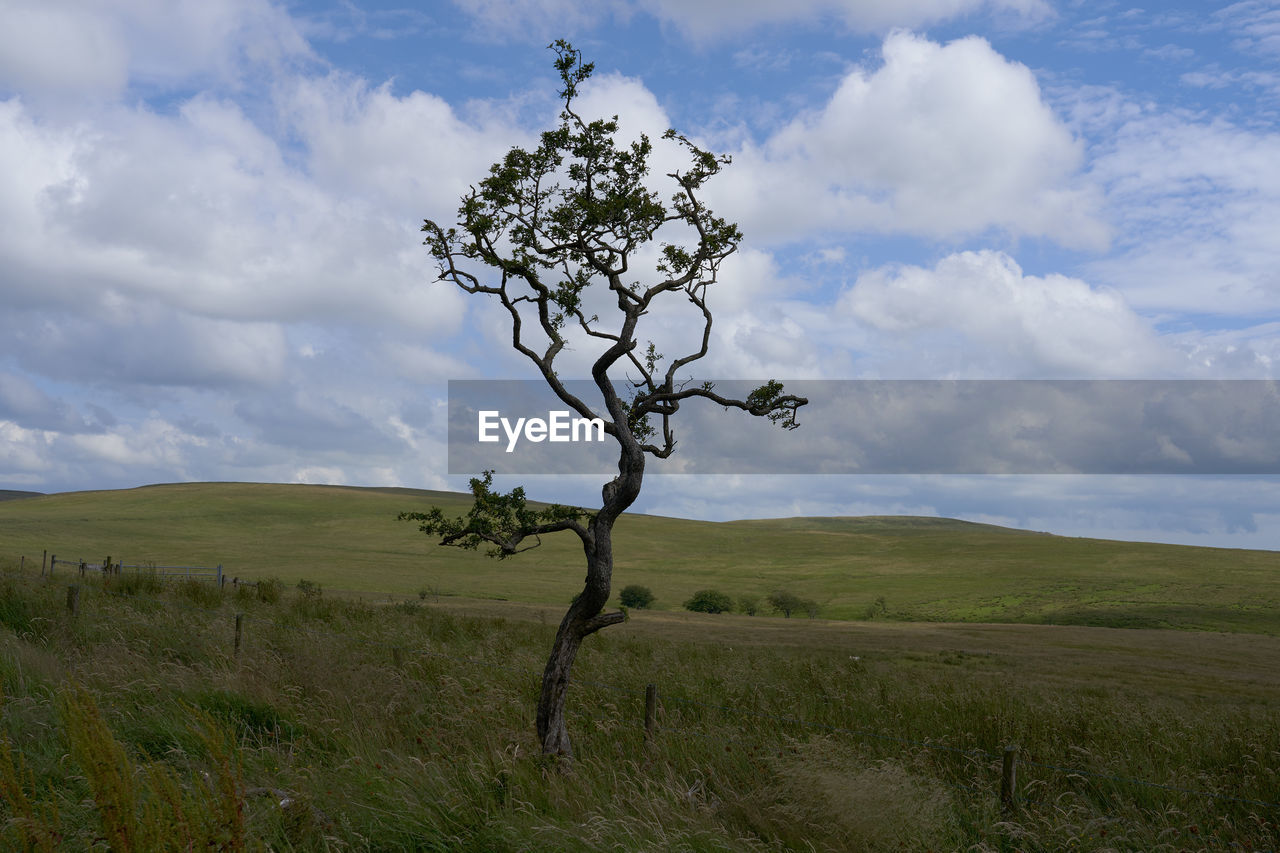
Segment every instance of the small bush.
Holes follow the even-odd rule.
[[[320,584],[306,579],[302,579],[298,581],[297,588],[304,599],[319,599],[322,595],[322,588]]]
[[[632,584],[624,588],[620,594],[620,601],[623,607],[638,609],[644,609],[650,607],[655,600],[655,596],[647,586]]]
[[[758,613],[760,606],[760,596],[752,594],[739,596],[738,603],[738,610],[748,616],[753,616]]]
[[[725,593],[709,589],[698,591],[688,600],[684,604],[685,609],[696,612],[713,613],[730,612],[733,608],[732,599]]]
[[[258,600],[264,603],[271,604],[275,604],[280,601],[283,593],[284,585],[283,581],[278,578],[273,577],[267,579],[259,580],[256,587]]]

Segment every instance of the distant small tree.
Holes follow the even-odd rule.
[[[715,590],[707,589],[696,592],[684,605],[685,609],[696,612],[711,613],[717,613],[730,612],[733,608],[733,602],[729,595]]]
[[[649,607],[656,599],[649,587],[633,584],[624,588],[619,595],[622,606],[635,609],[644,609]]]
[[[792,613],[803,608],[804,603],[800,597],[790,591],[781,589],[770,594],[767,598],[768,603],[773,611],[783,613],[784,617],[790,618]]]
[[[743,613],[749,616],[753,616],[758,613],[760,605],[760,595],[748,594],[739,597],[738,602],[738,610]]]
[[[803,599],[801,605],[810,619],[816,618],[819,612],[820,608],[817,602],[811,599]]]

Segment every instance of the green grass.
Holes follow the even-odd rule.
[[[675,610],[698,589],[713,588],[734,596],[768,593],[781,586],[819,603],[826,618],[1069,624],[1121,627],[1164,627],[1280,634],[1280,553],[1070,538],[932,518],[806,518],[718,523],[633,515],[622,518],[615,534],[615,589],[637,582],[654,590],[657,609]],[[304,577],[332,590],[412,596],[425,588],[453,596],[564,605],[578,590],[583,567],[580,546],[569,533],[546,537],[542,548],[500,562],[482,554],[435,546],[411,524],[396,521],[397,513],[438,504],[461,514],[468,507],[469,496],[450,493],[317,486],[215,483],[153,486],[133,490],[60,494],[0,502],[0,528],[5,552],[37,560],[46,548],[64,559],[100,560],[107,555],[132,563],[224,565],[227,574],[251,580],[276,576],[291,585]]]
[[[1131,850],[1276,849],[1280,809],[1047,769],[1051,765],[1269,803],[1280,789],[1280,639],[1243,635],[1051,626],[852,623],[645,612],[588,640],[579,661],[568,707],[577,760],[568,775],[541,760],[532,731],[536,685],[559,611],[551,607],[501,602],[384,603],[290,593],[274,606],[227,594],[219,601],[195,601],[174,587],[159,593],[115,596],[96,579],[83,580],[78,618],[65,615],[65,586],[0,559],[0,599],[22,617],[0,631],[0,849],[97,849],[113,838],[117,849],[563,851]],[[1010,741],[1021,746],[1020,807],[1007,817],[998,806],[999,750]],[[659,685],[658,737],[646,745],[641,721],[645,683]],[[231,652],[235,612],[245,613],[242,654]]]

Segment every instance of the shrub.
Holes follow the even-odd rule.
[[[715,613],[730,612],[733,608],[732,599],[726,594],[715,590],[707,589],[696,592],[690,599],[685,602],[684,607],[688,610],[696,612]]]
[[[760,605],[760,596],[752,594],[739,596],[738,603],[738,610],[743,613],[749,616],[753,616],[758,613]]]
[[[283,593],[284,583],[278,578],[273,577],[268,579],[259,580],[257,584],[257,597],[259,601],[270,604],[274,604],[279,602]]]
[[[322,595],[322,588],[320,584],[306,579],[301,579],[296,586],[304,599],[319,599]]]
[[[624,588],[620,594],[620,603],[625,607],[639,609],[648,608],[655,600],[654,594],[647,586],[632,584]]]

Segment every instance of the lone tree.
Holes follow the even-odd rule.
[[[474,549],[485,543],[491,556],[503,558],[539,544],[541,534],[571,530],[582,541],[587,569],[583,588],[561,621],[543,676],[537,714],[537,731],[544,754],[572,757],[564,713],[571,668],[584,637],[625,619],[623,612],[602,612],[611,591],[613,525],[640,493],[647,455],[666,459],[676,447],[671,421],[685,401],[698,398],[770,419],[786,430],[797,427],[796,410],[808,400],[785,393],[773,379],[739,400],[721,396],[710,383],[694,384],[680,373],[707,354],[713,322],[706,298],[724,260],[736,251],[742,236],[737,226],[712,213],[699,198],[700,191],[730,160],[703,150],[673,129],[663,135],[687,151],[688,167],[668,174],[675,190],[668,204],[646,186],[652,142],[645,136],[622,146],[616,143],[617,117],[587,121],[574,110],[575,96],[594,69],[572,45],[561,39],[550,46],[563,87],[560,121],[533,150],[514,148],[462,197],[456,228],[424,221],[425,242],[439,265],[439,279],[497,300],[509,315],[513,348],[529,359],[558,398],[584,418],[600,418],[619,448],[618,475],[603,486],[601,508],[594,512],[556,505],[539,511],[527,507],[522,487],[505,494],[492,491],[492,471],[470,481],[475,503],[466,516],[447,519],[439,508],[401,515],[444,544]],[[671,297],[688,301],[701,321],[701,332],[683,355],[667,360],[652,343],[638,352],[637,327],[656,302]],[[602,402],[593,407],[569,390],[556,371],[556,361],[573,335],[574,346],[593,346],[591,375]],[[638,283],[633,263],[661,232],[672,242],[660,242],[650,284]],[[587,313],[583,303],[599,288],[612,310],[609,319]]]

